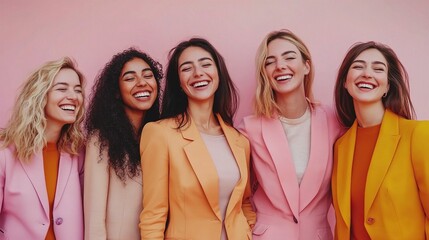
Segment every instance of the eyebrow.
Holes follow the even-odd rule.
[[[213,62],[214,62],[212,58],[208,57],[205,57],[198,59],[198,62],[203,62],[201,61],[209,60]],[[192,61],[186,61],[179,65],[179,69],[184,65],[188,64],[192,64]]]
[[[296,52],[292,50],[291,51],[287,51],[282,53],[281,56],[284,56],[288,54],[292,53],[296,54]],[[273,56],[268,56],[267,59],[276,58]]]
[[[69,84],[65,82],[59,82],[57,83],[56,83],[52,86],[54,87],[60,85],[70,86],[69,85]],[[79,84],[74,87],[81,87],[81,84]]]
[[[121,77],[123,77],[128,74],[134,74],[137,72],[135,71],[131,70],[133,71],[128,71],[123,73]],[[146,68],[142,70],[142,72],[151,71],[153,70],[150,68]]]
[[[387,66],[384,62],[378,61],[374,61],[370,63],[373,64],[381,64],[385,66],[386,68]],[[352,62],[352,64],[355,63],[362,63],[366,64],[366,62],[362,60],[356,60]]]

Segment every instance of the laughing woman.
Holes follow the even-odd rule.
[[[41,240],[46,239],[69,240],[76,240],[83,239],[83,218],[81,189],[83,170],[83,158],[78,154],[84,140],[79,127],[83,119],[84,112],[83,77],[70,58],[66,57],[56,61],[47,62],[32,74],[25,83],[16,103],[10,120],[6,128],[0,130],[0,239],[30,239]]]
[[[208,41],[198,38],[195,38],[182,42],[172,50],[167,70],[165,91],[162,103],[162,120],[155,123],[149,123],[144,127],[141,140],[141,151],[143,175],[143,209],[140,220],[141,239],[170,239],[243,240],[252,238],[250,227],[256,220],[250,201],[249,170],[249,158],[250,150],[248,140],[235,129],[232,122],[238,100],[234,86],[222,57]]]
[[[335,238],[343,240],[350,239],[407,239],[420,240],[429,239],[429,121],[413,121],[414,112],[409,93],[407,72],[392,49],[380,43],[367,42],[354,45],[348,52],[340,67],[335,88],[335,100],[338,114],[344,126],[351,128],[335,143],[334,168],[332,180],[333,198],[337,220]]]
[[[142,181],[139,148],[140,133],[145,123],[159,119],[159,103],[158,99],[159,87],[159,82],[162,77],[162,67],[147,54],[132,48],[115,55],[106,65],[99,75],[93,88],[92,99],[89,105],[88,116],[86,123],[86,129],[90,137],[86,148],[84,201],[85,217],[85,240],[116,240],[123,239],[132,240],[141,239],[138,226],[140,213],[142,209]]]

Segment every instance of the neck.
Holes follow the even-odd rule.
[[[44,133],[44,136],[47,142],[52,143],[57,143],[61,135],[61,132],[63,125],[59,126],[61,125],[52,124],[48,123]]]
[[[133,128],[136,133],[139,129],[144,118],[146,111],[135,111],[127,109],[126,108],[125,113],[128,118],[130,122],[133,127]]]
[[[195,125],[196,125],[199,131],[202,132],[209,134],[215,135],[220,133],[220,126],[214,113],[213,112],[213,104],[209,102],[200,104],[196,104],[191,102],[189,102],[188,109],[187,111]]]
[[[384,115],[385,109],[382,103],[380,101],[379,103],[365,104],[359,103],[361,104],[354,103],[354,105],[356,116],[359,126],[364,127],[370,127],[375,126],[381,124]]]
[[[280,115],[290,119],[295,119],[300,117],[304,114],[308,107],[308,102],[304,94],[299,94],[301,95],[296,95],[280,96],[276,97],[276,102],[278,105],[280,109]]]

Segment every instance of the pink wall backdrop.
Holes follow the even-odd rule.
[[[429,119],[429,79],[427,78],[429,49],[429,1],[425,0],[401,1],[403,0],[319,1],[271,0],[267,1],[253,0],[208,1],[188,0],[175,1],[171,0],[127,0],[123,1],[109,0],[39,1],[17,0],[0,0],[0,127],[4,126],[9,118],[18,90],[25,79],[32,71],[46,61],[56,59],[66,55],[73,57],[88,80],[86,89],[89,90],[97,73],[114,54],[131,46],[140,48],[165,65],[168,51],[179,42],[194,36],[206,37],[221,52],[225,59],[233,79],[240,91],[241,101],[236,121],[253,111],[251,105],[255,89],[254,64],[255,52],[261,40],[269,31],[287,28],[298,34],[307,44],[313,56],[316,73],[314,90],[317,98],[327,104],[332,104],[332,92],[339,64],[349,47],[355,42],[373,40],[389,44],[396,52],[409,72],[412,97],[419,119]]]

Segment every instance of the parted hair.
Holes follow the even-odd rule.
[[[61,59],[47,62],[32,73],[24,83],[15,103],[11,117],[5,128],[0,130],[1,149],[12,144],[15,146],[16,155],[19,160],[23,162],[29,162],[34,154],[42,150],[47,142],[44,133],[47,126],[47,121],[44,110],[47,103],[47,92],[51,89],[55,77],[61,69],[72,69],[77,73],[80,82],[83,87],[85,81],[82,73],[78,70],[75,62],[69,57],[62,57]],[[84,117],[84,108],[82,107],[78,110],[76,121],[71,124],[65,124],[62,129],[60,137],[57,143],[58,149],[73,155],[77,155],[82,147],[84,142],[84,136],[80,128],[82,122]]]
[[[98,75],[92,89],[91,100],[88,107],[85,127],[88,135],[97,135],[100,142],[100,160],[102,151],[106,149],[108,156],[108,164],[115,172],[118,177],[123,181],[128,177],[132,178],[139,175],[141,170],[139,147],[140,134],[143,127],[147,122],[155,121],[159,119],[160,112],[159,108],[160,80],[163,78],[162,65],[153,59],[147,54],[135,48],[129,48],[113,56],[111,60],[107,63]],[[139,128],[135,130],[125,111],[125,106],[120,96],[119,83],[121,71],[126,63],[136,58],[141,59],[147,63],[152,70],[158,86],[157,98],[151,108],[147,110],[141,123]]]
[[[225,123],[233,127],[233,118],[237,108],[239,99],[235,86],[229,74],[224,60],[222,56],[214,47],[214,46],[205,39],[201,38],[190,38],[192,39],[180,43],[169,52],[169,60],[166,72],[166,76],[165,89],[163,93],[161,112],[161,119],[175,117],[178,121],[178,129],[188,124],[190,119],[187,111],[188,103],[188,98],[180,86],[179,71],[178,67],[179,59],[184,50],[190,47],[198,47],[208,52],[212,57],[216,65],[219,77],[219,86],[215,93],[214,99],[213,112],[220,114]]]
[[[309,73],[304,78],[304,83],[305,95],[311,104],[315,102],[312,90],[312,87],[314,79],[314,69],[310,52],[306,45],[299,37],[289,30],[285,29],[281,29],[281,30],[269,32],[262,41],[256,53],[256,75],[257,85],[254,105],[255,115],[269,117],[275,112],[280,111],[279,107],[275,100],[275,93],[272,88],[270,81],[265,69],[265,64],[268,53],[268,45],[274,40],[279,39],[283,39],[292,43],[297,47],[302,57],[304,62],[308,61],[310,66]]]
[[[387,70],[389,89],[386,95],[382,99],[384,107],[401,116],[407,119],[415,119],[415,111],[410,97],[409,88],[409,79],[407,71],[393,50],[388,46],[378,42],[370,41],[363,43],[355,43],[348,51],[339,69],[336,81],[335,88],[334,98],[337,114],[342,124],[347,127],[351,126],[355,120],[356,116],[352,97],[344,86],[350,67],[355,59],[364,51],[370,49],[377,49],[385,58],[387,62]]]

